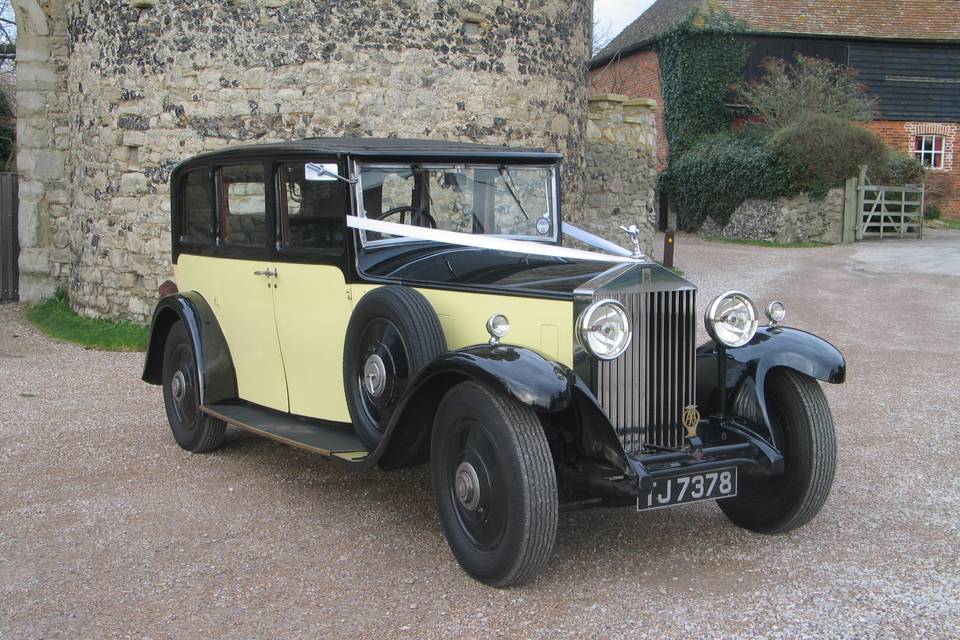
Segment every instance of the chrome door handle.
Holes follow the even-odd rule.
[[[270,270],[272,269],[267,269],[265,270],[260,270],[254,271],[254,275],[258,276],[277,277],[277,269]]]

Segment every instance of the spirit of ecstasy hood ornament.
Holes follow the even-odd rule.
[[[639,257],[643,256],[643,252],[641,248],[640,237],[641,232],[635,223],[628,226],[622,226],[620,227],[629,237],[633,245],[633,257]]]

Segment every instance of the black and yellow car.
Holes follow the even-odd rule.
[[[706,305],[705,322],[711,340],[697,347],[696,286],[640,254],[561,223],[559,154],[450,142],[393,139],[315,139],[226,149],[197,156],[175,167],[171,176],[174,282],[163,283],[142,379],[162,386],[166,410],[176,443],[192,452],[208,452],[221,446],[227,424],[318,453],[348,467],[390,469],[429,462],[440,521],[454,555],[470,576],[498,587],[520,583],[544,567],[553,549],[560,506],[627,505],[643,510],[713,499],[735,524],[760,532],[786,532],[808,522],[823,506],[833,481],[836,445],[832,415],[817,380],[841,383],[846,362],[834,346],[808,333],[782,326],[783,304],[771,302],[764,327],[753,302],[743,292],[728,292]],[[561,245],[570,235],[600,250],[574,250]]]

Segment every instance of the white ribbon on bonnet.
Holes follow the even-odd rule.
[[[628,250],[602,238],[567,223],[563,223],[564,233],[589,245],[608,252],[600,253],[562,247],[550,244],[491,236],[469,234],[408,225],[347,215],[347,227],[405,238],[433,241],[455,245],[488,249],[530,255],[576,259],[615,263],[644,262],[644,256],[635,256]]]

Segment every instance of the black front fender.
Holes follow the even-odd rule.
[[[437,406],[445,393],[458,383],[469,380],[476,380],[539,412],[553,413],[562,411],[570,407],[576,376],[570,369],[526,348],[508,345],[477,345],[445,353],[421,370],[411,382],[387,426],[383,440],[366,462],[370,464],[376,462],[386,468],[405,466],[425,461],[429,454],[429,438]]]
[[[520,403],[543,412],[555,412],[566,408],[571,399],[571,389],[575,379],[573,372],[561,364],[548,360],[539,354],[527,348],[507,345],[478,345],[443,354],[420,372],[411,388],[427,383],[432,379],[449,373],[464,375],[484,383],[504,393]]]
[[[749,344],[742,347],[721,349],[712,340],[697,349],[697,397],[701,405],[701,411],[707,414],[715,413],[720,408],[720,393],[724,394],[724,404],[729,408],[733,395],[748,378],[753,380],[756,390],[756,398],[766,426],[770,429],[770,423],[764,389],[768,372],[777,367],[785,367],[822,381],[837,384],[844,382],[846,374],[846,363],[840,351],[830,343],[815,335],[796,329],[785,327],[761,327]],[[719,360],[721,353],[725,355],[726,377],[722,385],[719,379]]]
[[[154,312],[142,379],[150,384],[161,384],[163,355],[167,336],[174,323],[179,320],[183,322],[191,342],[198,367],[200,399],[201,404],[210,404],[237,397],[236,375],[227,343],[214,314],[207,302],[199,293],[192,291],[168,295],[160,299]]]

